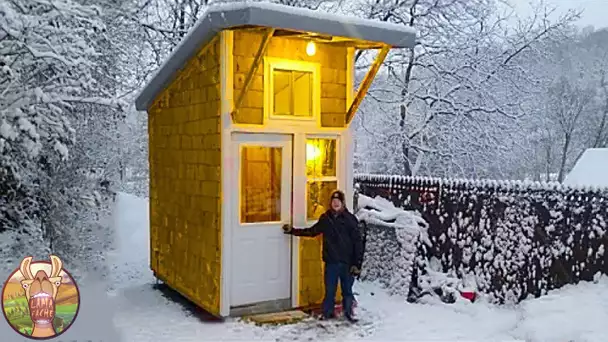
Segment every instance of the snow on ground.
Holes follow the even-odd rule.
[[[128,194],[119,193],[114,206],[112,223],[114,227],[115,249],[107,255],[111,261],[110,270],[110,284],[111,289],[118,287],[148,284],[154,279],[151,273],[148,262],[149,258],[149,211],[148,201]]]
[[[403,298],[391,296],[374,284],[366,283],[356,283],[359,305],[359,315],[363,321],[371,322],[370,327],[358,326],[334,332],[322,330],[306,322],[275,327],[261,327],[231,319],[221,322],[203,322],[183,300],[172,300],[171,292],[154,289],[155,282],[148,265],[148,201],[130,195],[119,194],[114,214],[117,248],[109,256],[112,272],[110,301],[114,302],[113,322],[124,341],[136,342],[153,341],[290,341],[294,340],[311,341],[349,341],[353,340],[380,341],[417,341],[505,342],[517,340],[535,342],[603,342],[608,341],[608,280],[605,276],[597,284],[589,283],[566,287],[539,299],[525,301],[518,307],[498,307],[483,303],[458,302],[454,304],[433,303],[429,304],[407,304]]]
[[[335,334],[309,328],[307,323],[273,327],[259,327],[230,319],[225,322],[202,322],[186,305],[168,298],[162,291],[153,289],[154,279],[148,267],[148,205],[146,200],[122,193],[118,198],[114,216],[117,240],[117,249],[111,257],[114,285],[118,302],[114,322],[125,341],[165,341],[273,340],[313,340],[334,341],[357,340],[444,341],[510,341],[518,339],[537,342],[546,341],[605,342],[608,338],[608,280],[605,276],[598,284],[588,283],[565,287],[542,298],[526,301],[516,308],[492,306],[488,304],[459,302],[455,304],[409,304],[399,297],[391,297],[374,284],[360,283],[356,285],[362,320],[374,322],[372,332],[357,327]]]

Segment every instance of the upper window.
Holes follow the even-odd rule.
[[[266,61],[266,89],[267,99],[266,104],[268,117],[272,118],[295,119],[313,119],[319,116],[320,91],[319,68],[318,64],[307,62],[267,58]]]
[[[304,117],[313,117],[312,106],[312,72],[276,69],[274,69],[272,77],[273,79],[273,115]]]

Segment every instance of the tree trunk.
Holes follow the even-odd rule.
[[[119,161],[119,171],[120,181],[123,182],[125,178],[125,169],[124,165],[122,161]]]
[[[561,161],[560,166],[558,177],[558,182],[562,182],[564,178],[566,159],[567,159],[567,154],[571,140],[571,134],[566,134],[565,137],[564,145],[562,151]]]
[[[406,176],[411,176],[412,174],[411,165],[409,159],[409,145],[407,141],[404,141],[402,144],[403,167],[404,168],[403,173]]]
[[[418,173],[422,163],[422,161],[424,154],[421,150],[417,154],[415,163],[414,164],[411,171],[411,176],[416,176]]]
[[[607,94],[606,102],[604,107],[603,114],[597,133],[596,137],[592,146],[593,148],[602,147],[602,146],[604,142],[603,141],[604,131],[606,127],[608,118],[608,96]]]
[[[403,132],[404,141],[402,143],[403,172],[405,176],[411,176],[412,174],[411,166],[409,158],[410,151],[409,148],[409,140],[405,132],[405,125],[406,113],[407,109],[404,102],[405,100],[405,96],[407,93],[407,89],[403,88],[401,93],[402,97],[402,102],[400,106],[400,124],[399,122],[400,127]]]
[[[546,182],[550,181],[551,166],[552,162],[551,150],[551,146],[548,144],[547,143],[546,150],[546,154],[545,173],[545,177],[544,177]]]

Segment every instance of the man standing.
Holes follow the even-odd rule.
[[[342,191],[336,190],[330,196],[330,209],[321,215],[318,221],[312,227],[303,229],[295,229],[290,225],[283,225],[284,233],[296,236],[313,237],[323,233],[323,260],[325,264],[324,282],[325,286],[325,295],[322,307],[323,314],[322,319],[334,318],[335,296],[339,279],[343,298],[343,311],[346,318],[352,322],[356,321],[352,311],[354,297],[352,289],[354,282],[354,276],[359,275],[362,263],[363,253],[362,239],[358,227],[358,219],[345,207],[345,196]]]

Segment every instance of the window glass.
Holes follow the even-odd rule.
[[[332,192],[337,189],[337,185],[336,158],[337,154],[336,145],[336,139],[318,138],[311,138],[306,140],[306,164],[307,186],[307,220],[312,221],[317,220],[321,214],[329,208],[329,199]]]
[[[307,220],[312,221],[317,220],[322,213],[329,209],[329,200],[332,192],[337,189],[337,181],[309,181],[307,184]]]
[[[281,181],[282,159],[282,149],[278,147],[252,146],[244,146],[241,150],[240,176],[241,180],[240,211],[240,217],[241,223],[274,222],[280,221],[281,215]]]
[[[307,139],[306,146],[306,173],[308,178],[331,177],[336,177],[336,139],[331,139],[315,138],[313,139]]]
[[[302,72],[294,71],[292,75],[293,76],[294,102],[294,115],[301,117],[312,117],[312,73],[308,72]]]
[[[273,115],[305,117],[312,117],[312,73],[310,72],[283,70],[281,69],[273,69],[272,75],[273,89]]]
[[[273,100],[274,106],[274,115],[292,115],[291,105],[292,101],[291,71],[275,69],[273,72],[273,76],[274,96]]]

